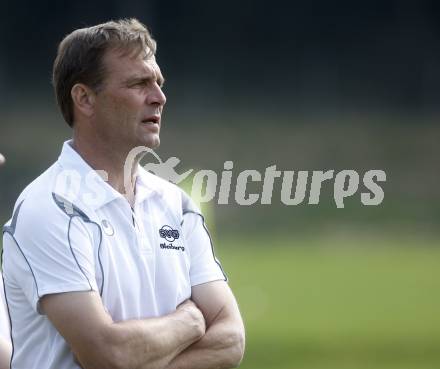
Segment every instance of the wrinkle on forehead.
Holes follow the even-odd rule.
[[[108,77],[115,77],[119,80],[125,80],[137,76],[141,77],[145,74],[152,75],[152,77],[158,80],[164,80],[154,55],[148,56],[142,58],[139,52],[130,54],[124,53],[119,53],[118,51],[112,50],[105,57],[106,61],[105,62],[108,73]],[[133,61],[134,68],[127,68],[126,63],[122,63],[123,59],[127,59]]]
[[[163,76],[162,75],[159,67],[155,59],[150,58],[148,59],[144,59],[142,65],[142,69],[135,73],[134,72],[135,76],[139,77],[140,78],[153,76],[156,80],[163,80]]]
[[[145,68],[144,71],[148,68],[147,73],[148,73],[152,72],[153,76],[156,80],[160,80],[163,84],[164,80],[164,77],[163,77],[159,66],[156,61],[156,59],[153,54],[153,57],[151,57],[143,59],[144,64],[143,62]]]

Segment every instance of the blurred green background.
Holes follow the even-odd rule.
[[[388,1],[239,2],[206,2],[112,1],[91,4],[44,2],[37,4],[9,4],[0,26],[0,39],[4,46],[0,63],[0,150],[7,158],[6,166],[0,170],[0,219],[3,224],[10,216],[14,201],[23,188],[57,158],[63,141],[69,138],[70,131],[58,113],[50,87],[50,71],[58,40],[74,28],[124,16],[135,16],[150,26],[158,42],[158,59],[167,80],[165,87],[168,101],[163,120],[162,144],[158,152],[163,161],[174,155],[182,160],[176,171],[210,169],[220,173],[226,160],[234,161],[232,189],[240,171],[252,168],[264,173],[265,168],[275,164],[278,170],[355,170],[361,175],[372,168],[386,171],[385,198],[379,206],[363,206],[359,198],[364,187],[345,201],[345,209],[337,209],[333,199],[333,181],[324,182],[319,205],[284,206],[280,201],[281,181],[276,179],[271,205],[237,206],[232,196],[229,205],[219,205],[214,201],[203,205],[219,256],[241,307],[247,329],[247,351],[242,367],[246,369],[364,369],[420,369],[440,367],[440,253],[439,242],[440,202],[439,181],[440,135],[438,102],[440,98],[440,6],[434,2]],[[261,193],[262,183],[248,185],[249,192]]]
[[[344,368],[373,369],[392,368],[438,368],[440,361],[440,334],[438,312],[440,305],[440,299],[437,292],[439,287],[439,253],[436,240],[375,238],[366,239],[329,237],[314,237],[296,240],[287,247],[280,239],[270,237],[263,240],[233,239],[220,243],[222,259],[230,273],[231,285],[239,299],[246,323],[248,350],[242,368],[276,368],[280,369],[303,368]]]

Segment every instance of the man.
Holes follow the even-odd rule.
[[[9,321],[5,299],[4,295],[3,280],[2,276],[0,274],[0,369],[5,369],[9,368],[12,347],[10,341],[10,332]],[[0,152],[0,167],[4,164],[5,160],[4,156]]]
[[[146,28],[135,19],[107,23],[74,31],[61,42],[54,65],[53,79],[57,100],[65,120],[73,128],[73,139],[65,143],[58,161],[25,189],[18,199],[11,220],[5,225],[3,262],[6,294],[11,315],[13,344],[12,368],[35,369],[179,368],[200,369],[235,367],[241,362],[244,349],[244,328],[236,302],[212,249],[211,240],[199,211],[180,189],[142,169],[138,164],[141,155],[135,156],[135,164],[129,168],[129,181],[125,179],[127,158],[138,147],[156,148],[160,142],[161,115],[166,100],[161,88],[164,79],[155,59],[155,43]]]

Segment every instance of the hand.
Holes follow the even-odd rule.
[[[192,325],[194,325],[194,328],[198,330],[200,334],[199,335],[201,338],[205,334],[206,330],[206,326],[205,319],[202,313],[197,306],[192,300],[189,299],[177,306],[177,312],[181,312],[185,313],[189,320]]]

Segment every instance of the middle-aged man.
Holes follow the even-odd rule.
[[[105,369],[134,368],[201,369],[235,367],[241,362],[244,349],[244,328],[238,307],[218,261],[214,255],[210,238],[200,212],[179,188],[147,172],[137,164],[141,155],[135,156],[135,163],[129,171],[129,182],[124,177],[124,165],[130,152],[139,146],[158,147],[162,111],[166,100],[162,91],[163,77],[155,59],[155,43],[146,28],[135,19],[102,24],[72,32],[60,43],[54,66],[53,79],[57,100],[65,120],[73,129],[73,139],[65,143],[58,161],[28,186],[18,198],[11,219],[4,227],[4,244],[3,267],[5,288],[12,329],[13,348],[12,369]]]

